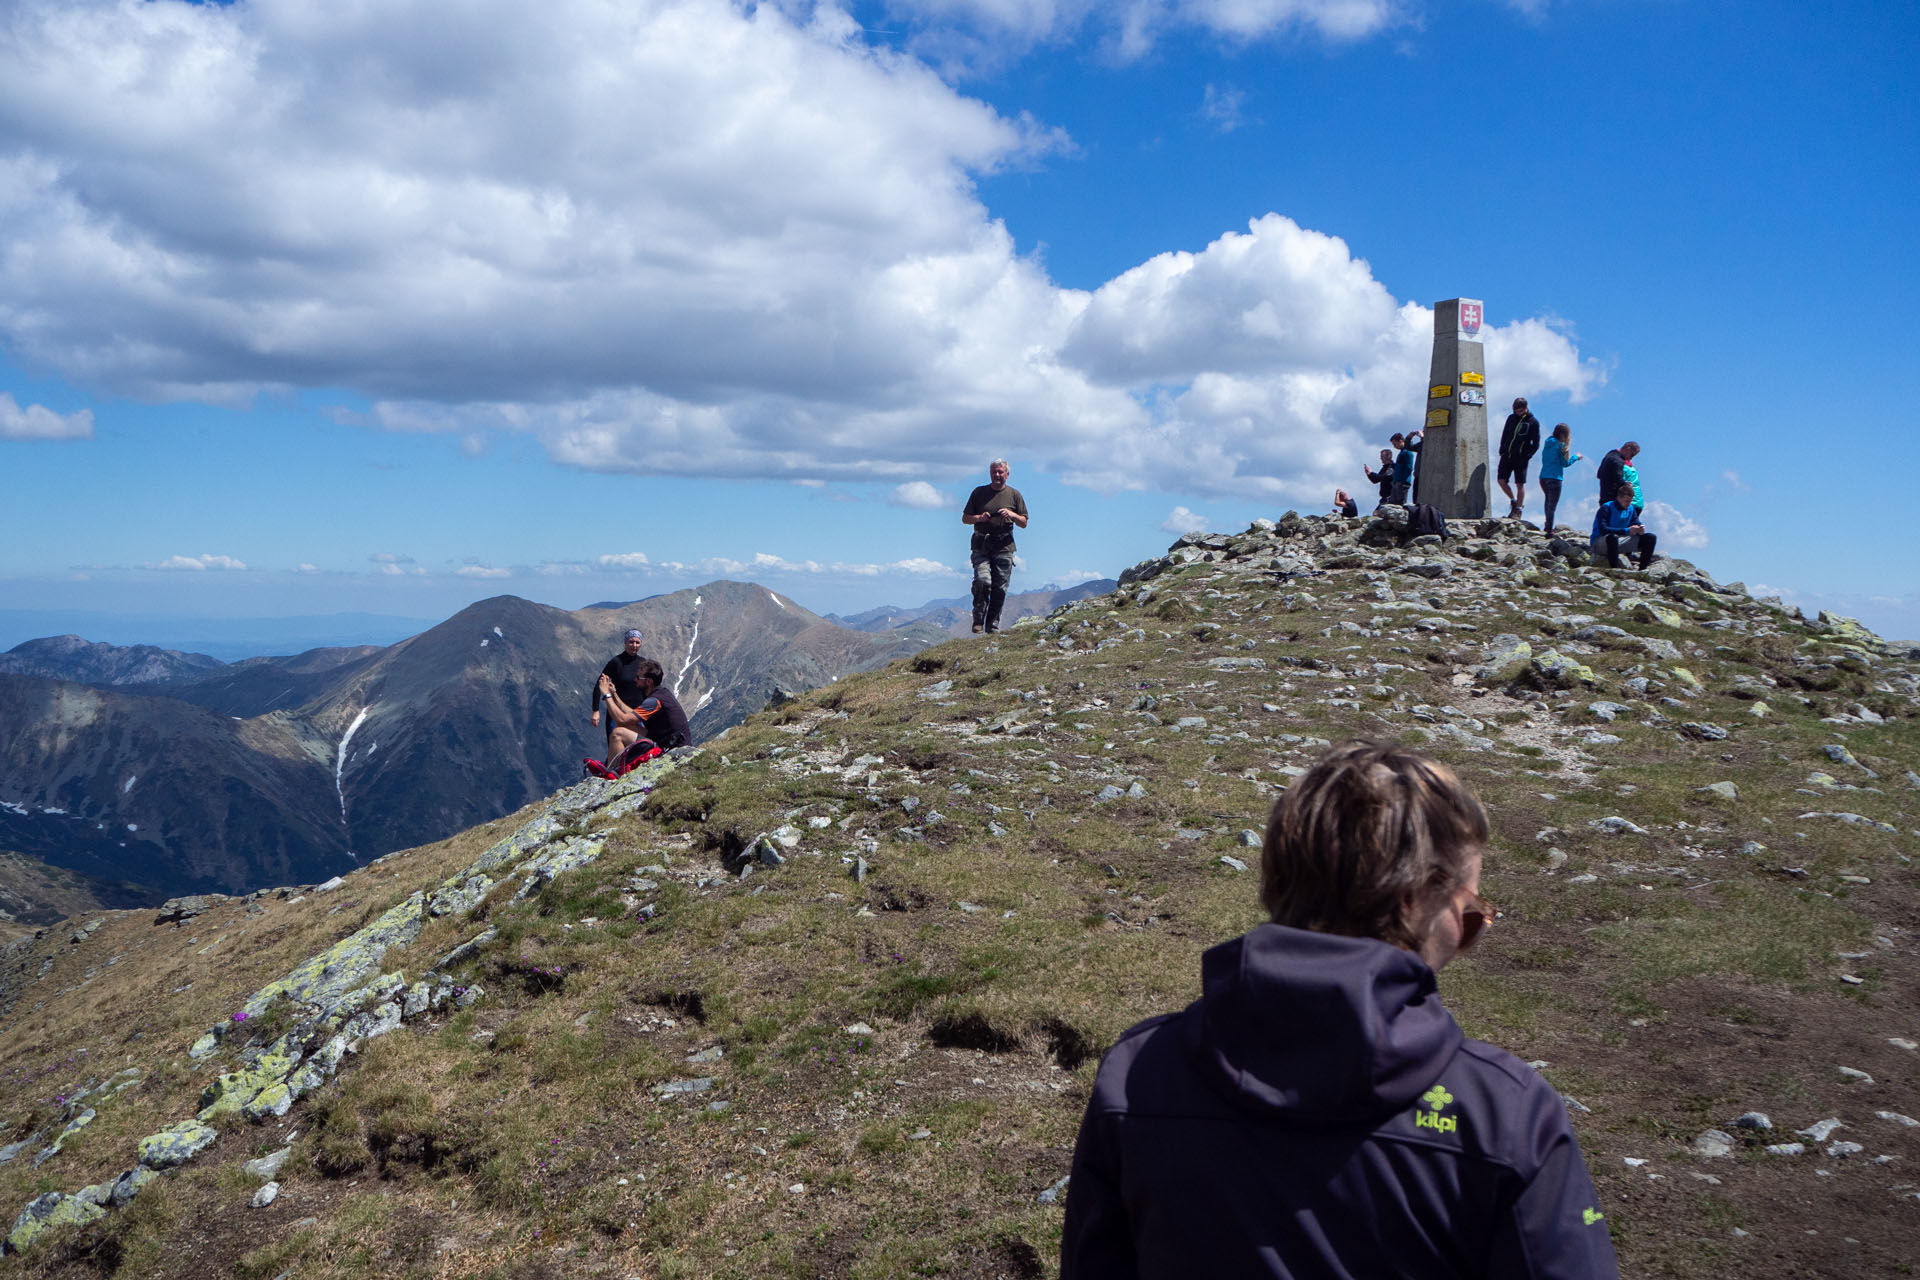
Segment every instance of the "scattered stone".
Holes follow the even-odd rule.
[[[1824,1149],[1826,1155],[1832,1158],[1845,1158],[1862,1153],[1865,1149],[1862,1144],[1849,1141],[1839,1141],[1830,1144]]]
[[[1681,725],[1681,731],[1688,736],[1703,741],[1724,741],[1729,735],[1725,728],[1709,722],[1689,722]]]
[[[1883,1110],[1875,1113],[1877,1118],[1897,1124],[1903,1127],[1911,1128],[1920,1127],[1920,1122],[1910,1117],[1900,1113]]]
[[[1647,830],[1627,819],[1616,815],[1590,821],[1588,825],[1592,828],[1611,834],[1627,834],[1645,836],[1649,834]]]
[[[243,1172],[252,1177],[269,1182],[275,1180],[291,1153],[292,1147],[288,1146],[262,1157],[245,1162],[242,1166]]]
[[[1844,744],[1828,744],[1821,749],[1832,762],[1857,769],[1870,778],[1878,778],[1878,774],[1857,760]]]
[[[251,1207],[257,1209],[268,1207],[274,1202],[280,1192],[279,1184],[274,1181],[269,1181],[261,1186],[255,1193],[251,1201]]]
[[[316,885],[313,892],[320,893],[330,892],[342,888],[346,882],[342,876],[334,876],[322,884]]]
[[[1840,1066],[1835,1069],[1843,1077],[1855,1083],[1868,1084],[1874,1083],[1872,1076],[1865,1071],[1846,1066]]]
[[[706,1092],[712,1088],[714,1081],[709,1077],[695,1078],[670,1081],[654,1086],[653,1092],[662,1097],[668,1097]]]
[[[1800,1141],[1767,1145],[1763,1149],[1768,1154],[1778,1156],[1798,1156],[1804,1154],[1806,1147]]]
[[[1612,722],[1619,714],[1632,710],[1628,706],[1615,702],[1601,700],[1589,704],[1589,711],[1601,720]]]
[[[1837,1130],[1846,1127],[1838,1118],[1829,1118],[1818,1121],[1804,1129],[1796,1131],[1796,1135],[1817,1144],[1825,1141]]]
[[[1531,667],[1533,655],[1530,643],[1513,634],[1502,634],[1494,637],[1483,655],[1481,664],[1473,669],[1472,675],[1479,682],[1490,685],[1505,685],[1516,679]]]
[[[874,1029],[864,1022],[860,1021],[846,1026],[842,1030],[848,1034],[858,1036],[871,1036],[875,1034]]]
[[[20,1253],[32,1246],[39,1236],[49,1229],[71,1225],[83,1225],[103,1217],[104,1210],[98,1205],[78,1197],[69,1197],[57,1192],[48,1192],[29,1202],[15,1221],[5,1241],[5,1252]]]
[[[217,1142],[218,1132],[197,1119],[178,1122],[139,1141],[139,1164],[155,1170],[162,1170],[178,1166]]]
[[[1771,1120],[1766,1114],[1755,1111],[1750,1111],[1741,1114],[1732,1123],[1735,1128],[1760,1132],[1772,1131],[1773,1126]]]
[[[1039,1193],[1036,1199],[1037,1203],[1050,1205],[1059,1203],[1062,1196],[1067,1193],[1070,1181],[1070,1175],[1065,1175]]]
[[[1698,792],[1711,794],[1721,799],[1729,801],[1737,801],[1739,794],[1737,786],[1732,781],[1721,781],[1697,788]]]
[[[1707,1129],[1697,1136],[1691,1148],[1693,1154],[1706,1158],[1727,1158],[1733,1154],[1735,1141],[1732,1136],[1721,1130],[1715,1129]]]
[[[1222,855],[1219,859],[1220,863],[1235,871],[1245,871],[1249,869],[1248,864],[1241,860],[1229,855]]]

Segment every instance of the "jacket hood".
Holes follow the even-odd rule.
[[[1311,1126],[1344,1124],[1405,1109],[1435,1082],[1466,1037],[1439,1000],[1434,972],[1416,955],[1377,940],[1337,936],[1266,924],[1204,953],[1203,992],[1190,1025],[1204,1073],[1243,1104]]]

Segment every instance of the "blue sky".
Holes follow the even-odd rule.
[[[1422,407],[1432,302],[1462,294],[1487,301],[1490,403],[1524,394],[1589,457],[1634,437],[1662,539],[1712,571],[1920,637],[1920,575],[1892,548],[1910,523],[1899,485],[1920,392],[1912,319],[1920,206],[1919,36],[1910,5],[1689,4],[1681,0],[1413,3],[1391,0],[931,0],[841,8],[807,3],[445,4],[251,0],[230,6],[18,0],[0,31],[0,609],[247,617],[355,611],[433,619],[503,591],[568,607],[750,577],[827,612],[961,594],[966,551],[957,505],[1001,453],[1034,514],[1017,585],[1116,573],[1189,527],[1240,528],[1255,515],[1316,509]]]

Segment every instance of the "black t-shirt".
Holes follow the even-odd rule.
[[[624,704],[630,707],[637,706],[644,696],[635,679],[643,655],[628,654],[624,649],[607,662],[601,673],[612,679],[615,693]],[[590,708],[597,711],[600,707],[601,700],[596,679],[590,698]]]
[[[663,750],[670,750],[676,747],[691,744],[690,730],[686,714],[674,693],[662,686],[651,695],[660,705],[661,711],[647,721],[648,736]]]
[[[990,484],[976,487],[972,492],[962,513],[966,515],[976,515],[999,510],[1011,510],[1026,518],[1028,513],[1022,495],[1011,486],[1002,486],[997,492]],[[1015,525],[1010,522],[996,522],[973,525],[972,551],[977,554],[1004,554],[1015,550],[1014,533]]]

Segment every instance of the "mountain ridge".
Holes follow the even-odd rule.
[[[232,891],[346,870],[362,859],[450,834],[521,806],[579,776],[582,756],[602,754],[601,734],[587,723],[593,679],[628,626],[640,626],[687,709],[697,739],[764,706],[775,689],[804,690],[925,646],[922,634],[869,635],[838,627],[764,586],[720,581],[609,610],[564,611],[505,594],[479,602],[392,646],[333,648],[203,667],[157,662],[151,655],[64,642],[39,656],[43,664],[64,657],[78,673],[169,672],[167,679],[99,688],[69,681],[56,689],[30,683],[40,677],[0,676],[0,704],[9,712],[0,735],[0,846],[109,880],[134,879],[167,893]],[[131,789],[126,778],[159,773],[182,783],[181,761],[208,761],[205,787],[170,786],[185,811],[175,816]],[[83,709],[98,750],[80,750],[66,722]]]
[[[138,913],[108,912],[0,955],[0,1110],[20,1151],[49,1158],[0,1162],[0,1204],[19,1205],[26,1275],[421,1275],[1054,1275],[1071,1150],[1099,1055],[1129,1025],[1196,999],[1203,952],[1258,922],[1258,831],[1275,798],[1335,740],[1362,735],[1417,743],[1476,787],[1494,825],[1481,886],[1503,914],[1483,943],[1438,974],[1441,996],[1469,1034],[1511,1050],[1565,1097],[1626,1275],[1901,1275],[1916,1262],[1907,1169],[1920,1156],[1912,988],[1919,978],[1920,654],[1830,614],[1808,619],[1677,560],[1644,574],[1593,569],[1581,547],[1508,522],[1469,523],[1458,539],[1406,542],[1390,516],[1351,522],[1290,515],[1237,534],[1195,534],[1123,575],[1121,587],[990,637],[958,639],[799,696],[626,784],[577,783],[506,818],[356,869],[341,881]]]

